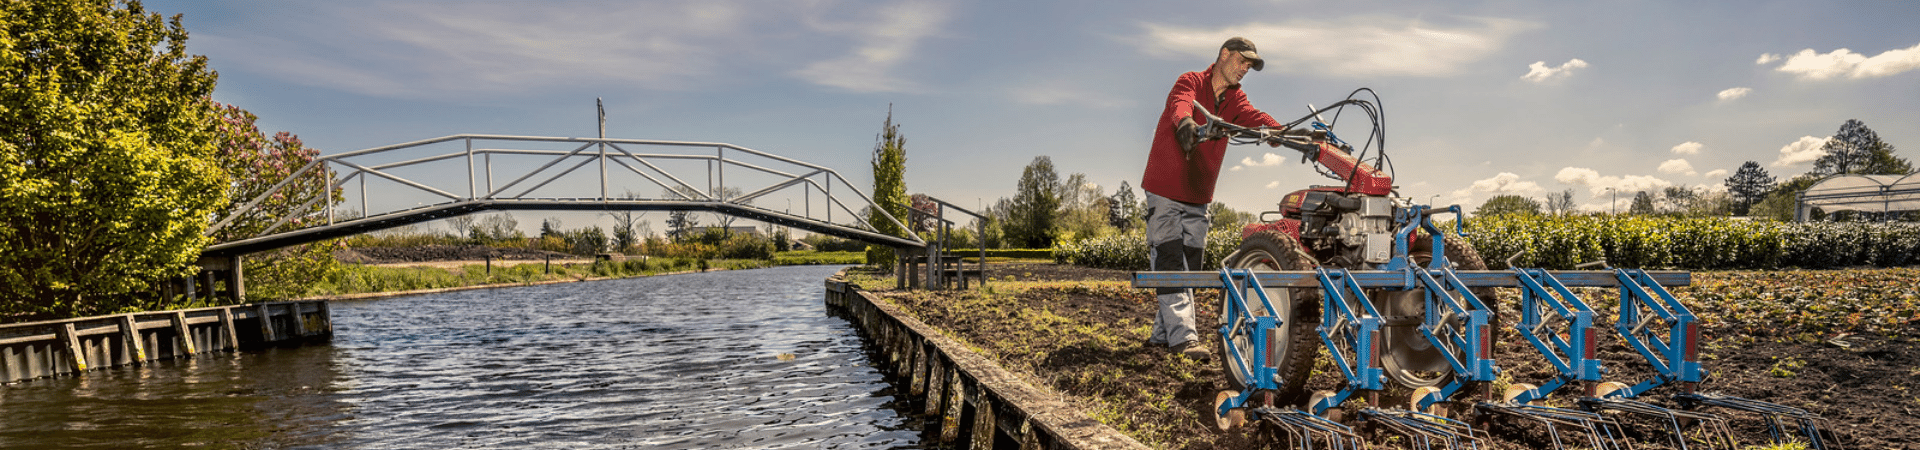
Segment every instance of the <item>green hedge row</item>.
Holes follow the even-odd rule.
[[[1515,266],[1570,270],[1577,264],[1604,258],[1612,267],[1695,270],[1766,270],[1784,268],[1825,269],[1852,267],[1895,267],[1920,265],[1920,224],[1904,222],[1887,223],[1847,222],[1790,223],[1717,217],[1701,218],[1653,216],[1567,216],[1507,215],[1468,220],[1469,240],[1494,270],[1507,268],[1506,259],[1516,254]],[[1147,270],[1148,255],[1142,232],[1131,232],[1060,245],[1052,250],[1055,262],[1125,270]],[[1210,232],[1205,259],[1211,270],[1240,244],[1239,231]],[[1451,231],[1451,223],[1441,227]]]
[[[1561,216],[1507,215],[1468,221],[1469,239],[1493,268],[1506,268],[1505,258],[1519,253],[1515,266],[1563,269],[1604,257],[1614,267],[1665,268],[1692,270],[1761,270],[1791,267],[1814,269],[1853,267],[1896,267],[1920,263],[1920,224],[1900,222],[1890,223],[1846,222],[1791,223],[1714,217],[1706,218],[1647,216]]]
[[[1143,271],[1149,269],[1149,255],[1143,231],[1134,231],[1059,245],[1053,249],[1054,260],[1058,263],[1100,268]],[[1241,240],[1239,230],[1217,230],[1209,233],[1203,259],[1207,266],[1199,270],[1218,270],[1220,261],[1239,247]]]
[[[1028,259],[1055,259],[1055,249],[986,249],[987,258]],[[948,254],[957,255],[963,257],[976,257],[981,253],[978,248],[947,249]]]

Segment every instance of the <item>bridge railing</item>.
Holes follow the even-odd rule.
[[[232,243],[356,222],[361,229],[402,225],[430,219],[395,220],[404,216],[437,213],[437,218],[489,209],[622,210],[703,210],[891,245],[925,245],[917,235],[887,236],[865,222],[862,211],[873,211],[903,230],[907,227],[831,168],[727,143],[600,138],[572,138],[461,134],[319,157],[208,227],[209,236],[243,218],[269,223],[261,231]],[[301,188],[293,181],[319,171],[329,180],[325,189]],[[271,212],[261,205],[274,198],[290,198],[300,206]],[[353,195],[332,195],[351,190],[358,194],[357,214],[337,211],[350,205]],[[754,202],[785,198],[785,209],[756,206]],[[597,174],[579,175],[588,165],[596,165]],[[658,189],[658,197],[635,192]],[[426,199],[406,205],[408,197]]]

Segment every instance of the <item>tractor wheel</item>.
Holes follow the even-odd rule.
[[[1275,380],[1280,388],[1275,399],[1279,404],[1297,404],[1306,398],[1305,385],[1315,361],[1317,337],[1315,330],[1319,323],[1319,292],[1315,289],[1279,288],[1263,289],[1280,317],[1286,318],[1269,345],[1269,364],[1277,369]],[[1316,262],[1302,250],[1299,242],[1290,236],[1276,231],[1261,231],[1245,238],[1233,258],[1223,263],[1230,268],[1278,271],[1312,271],[1317,266]],[[1254,383],[1249,368],[1243,370],[1240,362],[1251,365],[1254,360],[1251,318],[1242,318],[1240,326],[1229,327],[1227,296],[1223,293],[1221,297],[1221,329],[1230,330],[1218,346],[1230,390],[1244,390]],[[1242,297],[1247,299],[1254,315],[1264,316],[1268,313],[1258,303],[1258,294],[1247,292]],[[1238,352],[1228,352],[1226,341],[1230,339]]]
[[[1411,326],[1390,327],[1384,331],[1384,337],[1389,346],[1381,362],[1383,370],[1391,381],[1401,386],[1414,389],[1441,386],[1451,381],[1454,373],[1442,354]],[[1384,316],[1416,317],[1425,315],[1424,291],[1416,290],[1383,295],[1379,305]],[[1456,236],[1449,234],[1444,236],[1447,258],[1457,270],[1486,270],[1485,262],[1471,244]],[[1500,326],[1495,293],[1491,288],[1475,288],[1470,291],[1494,310],[1490,332],[1494,333],[1494,342],[1498,342]],[[1411,250],[1416,263],[1424,266],[1431,261],[1431,241],[1422,241],[1429,243]]]

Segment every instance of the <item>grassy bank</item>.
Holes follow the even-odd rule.
[[[714,260],[666,259],[666,260],[610,262],[602,261],[589,264],[556,264],[549,266],[538,264],[526,264],[488,269],[484,264],[473,264],[455,268],[423,267],[389,267],[343,264],[332,270],[307,291],[307,296],[322,296],[437,289],[496,284],[517,284],[597,278],[621,278],[710,269],[747,269],[769,267],[771,262],[763,260]]]

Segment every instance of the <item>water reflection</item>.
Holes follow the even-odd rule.
[[[892,448],[916,446],[920,433],[895,407],[888,384],[870,364],[857,335],[843,320],[829,317],[821,301],[821,281],[836,267],[796,267],[475,291],[378,301],[336,302],[333,306],[336,337],[332,345],[217,356],[88,374],[80,378],[35,381],[0,390],[0,448],[94,447],[317,448]]]

